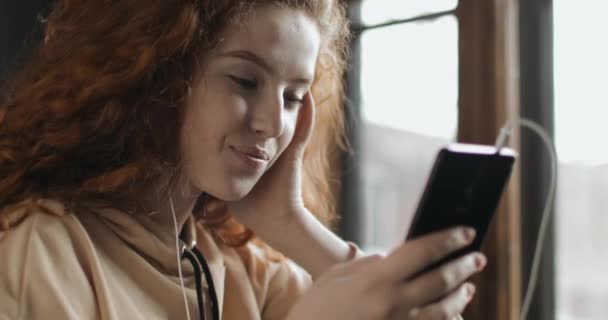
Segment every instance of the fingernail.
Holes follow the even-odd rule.
[[[476,290],[475,286],[471,284],[468,284],[466,288],[466,298],[469,302],[471,300]]]
[[[476,234],[476,230],[473,228],[469,227],[465,227],[463,233],[464,233],[464,237],[467,243],[471,243],[475,238]]]
[[[483,269],[486,265],[487,264],[487,260],[485,256],[481,254],[477,254],[475,257],[475,266],[477,271],[479,271]]]

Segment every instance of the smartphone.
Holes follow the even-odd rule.
[[[428,267],[425,271],[467,253],[480,250],[483,240],[509,178],[517,155],[515,151],[506,147],[499,150],[493,146],[454,143],[440,150],[437,156],[406,237],[406,241],[431,233],[452,227],[463,225],[473,227],[476,231],[477,236],[473,243]]]

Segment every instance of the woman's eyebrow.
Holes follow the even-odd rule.
[[[232,51],[224,52],[218,55],[222,57],[227,57],[243,59],[253,63],[259,66],[267,72],[272,75],[276,74],[276,70],[268,63],[261,57],[250,51],[246,50],[234,50]],[[292,81],[308,85],[312,82],[312,78],[297,78]]]
[[[237,58],[249,61],[255,63],[269,73],[274,75],[275,71],[274,68],[261,57],[250,51],[246,50],[236,50],[232,51],[225,52],[220,54],[220,56],[227,57]]]

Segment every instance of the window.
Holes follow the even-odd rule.
[[[396,0],[366,0],[362,2],[361,17],[362,23],[369,26],[397,20],[412,18],[424,15],[448,12],[456,8],[458,0],[432,0],[418,1],[408,0],[404,1]]]
[[[579,319],[594,320],[605,319],[608,312],[608,246],[608,201],[605,194],[608,189],[608,150],[605,139],[608,134],[608,98],[606,94],[606,78],[608,74],[608,41],[596,36],[608,29],[608,22],[604,17],[608,4],[603,1],[584,1],[554,0],[554,47],[555,125],[556,145],[560,161],[559,165],[558,194],[556,204],[556,254],[557,319],[562,320]]]
[[[519,114],[519,64],[517,60],[518,0],[418,1],[361,0],[350,2],[354,35],[351,68],[347,78],[350,104],[348,133],[355,151],[346,155],[342,162],[341,219],[340,230],[341,235],[360,244],[368,252],[385,252],[402,243],[439,147],[454,140],[473,143],[494,143],[499,128],[509,119],[514,119]],[[488,255],[489,263],[484,273],[473,279],[477,287],[476,297],[463,314],[468,319],[514,320],[519,312],[521,272],[520,256],[519,183],[514,183],[505,194],[485,240],[484,250]]]
[[[360,85],[362,178],[365,207],[363,221],[364,229],[362,245],[368,251],[384,251],[402,242],[438,149],[446,143],[455,139],[457,131],[458,113],[458,22],[452,11],[456,5],[456,1],[379,1],[364,1],[361,8],[361,20],[370,28],[361,32],[361,80]],[[405,18],[413,21],[373,27],[371,23],[378,24]],[[414,18],[422,14],[432,17]]]

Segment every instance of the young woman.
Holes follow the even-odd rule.
[[[447,319],[457,316],[471,299],[475,287],[464,281],[485,266],[484,256],[474,253],[427,273],[419,273],[427,265],[473,241],[474,232],[462,227],[405,244],[387,256],[364,256],[354,245],[340,240],[318,221],[329,222],[333,211],[330,159],[337,153],[341,140],[341,81],[345,63],[348,33],[343,5],[329,0],[291,0],[261,1],[229,0],[154,0],[94,1],[58,0],[46,22],[46,36],[28,64],[7,84],[0,109],[0,319]]]

